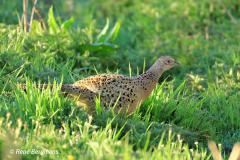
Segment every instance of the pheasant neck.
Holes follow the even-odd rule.
[[[153,83],[156,82],[157,84],[158,80],[162,74],[162,71],[161,73],[157,73],[153,72],[150,70],[147,71],[139,76],[138,79],[139,79],[145,82],[149,82]]]
[[[164,71],[163,68],[158,64],[156,63],[152,65],[146,72],[141,75],[146,76],[146,78],[149,77],[149,78],[154,80],[157,81],[158,81],[158,80]]]
[[[150,95],[151,91],[155,88],[157,83],[158,83],[158,80],[162,74],[164,72],[162,68],[159,64],[155,63],[154,65],[149,68],[146,72],[142,74],[137,77],[138,80],[142,82],[140,84],[140,88],[142,88],[143,92],[143,98],[145,98]]]
[[[141,99],[143,100],[147,98],[151,93],[154,88],[155,88],[159,78],[161,76],[154,73],[153,72],[148,70],[148,71],[142,74],[137,77],[138,81],[140,81],[139,86],[140,91],[139,89],[139,91],[141,95]]]

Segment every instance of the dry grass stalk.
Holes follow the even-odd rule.
[[[23,0],[23,12],[24,26],[24,31],[27,32],[28,32],[28,17],[27,12],[28,4],[28,0]]]
[[[217,147],[216,143],[213,141],[208,141],[208,146],[212,154],[214,160],[223,160],[222,156],[218,148]],[[237,143],[234,145],[228,160],[240,160],[240,143]]]

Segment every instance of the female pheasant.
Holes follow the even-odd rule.
[[[124,112],[129,114],[133,112],[139,104],[147,98],[155,87],[159,79],[163,72],[170,69],[178,64],[174,59],[169,56],[162,56],[144,73],[138,76],[132,77],[116,74],[102,74],[89,77],[78,81],[72,84],[62,84],[61,91],[67,94],[76,98],[79,105],[82,106],[87,106],[88,110],[92,111],[95,107],[95,101],[96,97],[100,97],[100,101],[102,106],[106,107],[110,107],[114,106],[116,111]],[[44,88],[48,86],[43,84],[37,87]],[[20,86],[25,89],[26,85],[21,85]]]

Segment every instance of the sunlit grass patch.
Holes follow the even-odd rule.
[[[21,129],[24,123],[19,123],[18,127],[13,127],[9,116],[9,119],[2,119],[1,124],[2,129],[0,136],[2,147],[8,145],[8,146],[2,156],[7,157],[10,151],[24,150],[23,151],[33,148],[38,151],[51,150],[53,154],[17,155],[22,158],[37,157],[41,157],[49,159],[62,158],[66,158],[66,156],[71,155],[76,158],[93,159],[97,158],[102,159],[110,158],[115,159],[121,158],[122,159],[137,159],[140,157],[158,159],[159,157],[166,158],[170,158],[191,159],[191,157],[200,158],[209,158],[209,156],[205,150],[199,150],[196,142],[194,149],[189,148],[189,146],[183,143],[180,135],[176,136],[171,131],[161,134],[159,140],[154,147],[150,146],[149,139],[152,134],[148,134],[148,138],[144,140],[143,148],[139,150],[135,150],[133,145],[131,143],[131,135],[130,133],[121,138],[119,136],[122,131],[112,127],[112,121],[108,121],[106,127],[100,129],[92,123],[93,117],[90,117],[84,122],[77,120],[72,122],[75,123],[71,127],[64,122],[62,130],[56,130],[53,124],[46,125],[39,123],[35,123],[35,127],[30,133],[28,128]],[[76,129],[74,132],[69,132],[74,125]],[[9,156],[15,156],[14,154]]]
[[[63,97],[60,92],[60,83],[59,85],[54,82],[50,87],[50,84],[47,88],[43,89],[38,88],[36,83],[32,83],[29,79],[26,82],[26,89],[25,91],[21,89],[16,87],[14,92],[15,100],[9,104],[5,104],[5,110],[11,114],[14,122],[18,118],[20,118],[29,125],[31,125],[33,121],[37,121],[40,123],[47,123],[51,122],[55,123],[59,123],[63,120],[65,114],[65,116],[66,116],[71,113],[72,108],[73,104],[68,99]]]

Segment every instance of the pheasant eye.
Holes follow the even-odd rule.
[[[168,65],[172,62],[170,60],[166,60],[165,63],[167,65]]]

